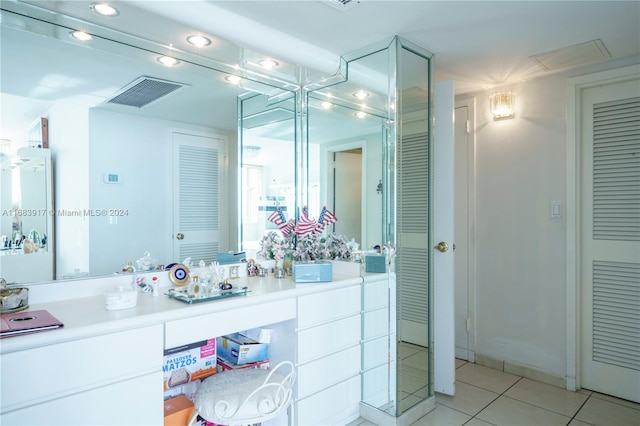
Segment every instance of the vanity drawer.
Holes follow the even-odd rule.
[[[359,376],[360,370],[360,346],[355,346],[348,349],[297,367],[297,376],[298,394],[299,398],[304,398],[331,386],[355,376]]]
[[[2,412],[23,406],[65,396],[69,394],[145,374],[162,371],[163,355],[162,347],[163,337],[163,326],[156,325],[66,342],[2,355],[0,359],[2,375],[1,386],[1,396]],[[162,388],[162,382],[158,381],[157,386]]]
[[[303,330],[298,332],[298,365],[325,356],[354,345],[359,345],[361,331],[360,316],[357,315],[323,325]]]
[[[360,313],[361,302],[360,285],[298,297],[298,328],[301,329],[348,316]]]
[[[163,407],[162,372],[158,372],[86,391],[82,391],[65,397],[51,400],[45,402],[6,413],[0,414],[0,424],[7,425],[57,425],[61,426],[99,424],[106,425],[163,425]]]
[[[347,424],[359,417],[361,394],[360,376],[357,376],[330,388],[306,398],[298,400],[296,413],[298,420],[296,424],[308,426],[316,425],[321,426]]]
[[[168,322],[165,323],[165,348],[167,349],[214,338],[235,332],[264,326],[292,319],[296,317],[295,299],[283,300],[242,307]]]
[[[389,280],[379,280],[381,281],[365,282],[363,285],[363,310],[366,311],[381,308],[391,305],[389,285]]]

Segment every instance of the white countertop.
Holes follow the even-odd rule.
[[[104,294],[79,297],[30,303],[29,310],[47,310],[64,323],[64,328],[0,339],[0,354],[2,354],[110,333],[162,323],[169,321],[286,299],[359,284],[370,279],[383,279],[387,274],[379,274],[366,278],[350,275],[341,275],[334,273],[334,280],[330,282],[306,284],[295,283],[291,277],[280,278],[268,277],[241,277],[230,281],[236,288],[246,286],[250,291],[244,295],[191,304],[170,298],[164,294],[169,287],[161,284],[160,295],[155,296],[151,293],[139,293],[136,307],[119,310],[106,310]],[[111,282],[111,287],[122,282],[122,276],[109,278],[78,280],[70,284],[77,286],[107,285]],[[45,286],[56,286],[55,281]],[[74,296],[83,293],[74,291]]]

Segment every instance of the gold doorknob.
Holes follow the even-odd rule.
[[[183,240],[184,238],[184,234],[182,233],[178,233],[176,236],[177,239],[179,240]]]
[[[434,248],[438,250],[443,253],[448,251],[448,244],[445,242],[439,242]]]

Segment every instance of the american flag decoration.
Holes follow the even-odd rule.
[[[285,218],[280,206],[277,206],[273,213],[269,216],[267,220],[279,226],[285,223]]]
[[[316,231],[316,220],[308,218],[308,210],[307,206],[304,206],[297,224],[296,223],[295,233],[298,235],[304,235],[308,233]]]
[[[318,224],[323,224],[327,226],[333,223],[337,222],[337,218],[333,213],[328,210],[326,206],[323,206],[320,215],[318,219]]]
[[[286,220],[280,206],[277,206],[273,213],[268,218],[269,221],[277,225],[284,237],[288,237],[293,232],[298,235],[304,235],[312,232],[319,234],[323,232],[325,227],[338,221],[337,217],[324,206],[317,221],[313,218],[309,218],[307,205],[302,208],[300,217],[297,223],[292,219]]]
[[[289,221],[281,225],[279,225],[279,228],[282,233],[284,237],[288,237],[295,228],[296,224],[294,220],[293,219],[289,219]]]
[[[331,224],[336,222],[337,220],[336,216],[327,209],[326,206],[323,206],[315,228],[315,233],[321,233],[324,231],[325,227]]]

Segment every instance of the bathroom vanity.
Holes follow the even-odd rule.
[[[246,295],[193,304],[188,304],[163,295],[171,286],[165,272],[159,274],[160,296],[140,292],[136,307],[120,310],[106,311],[104,291],[119,285],[128,285],[132,277],[124,275],[106,278],[69,281],[31,289],[30,310],[46,309],[65,324],[61,329],[7,338],[0,340],[1,394],[0,423],[9,425],[30,424],[68,425],[77,424],[141,424],[158,425],[163,423],[163,350],[251,328],[264,327],[274,329],[269,356],[273,364],[287,359],[295,362],[297,370],[295,424],[346,424],[358,417],[361,398],[361,354],[363,307],[376,305],[387,306],[388,274],[371,274],[367,276],[334,274],[334,282],[296,285],[291,278],[243,277],[234,280],[234,285],[250,287]],[[388,324],[378,322],[380,334],[386,334]]]

